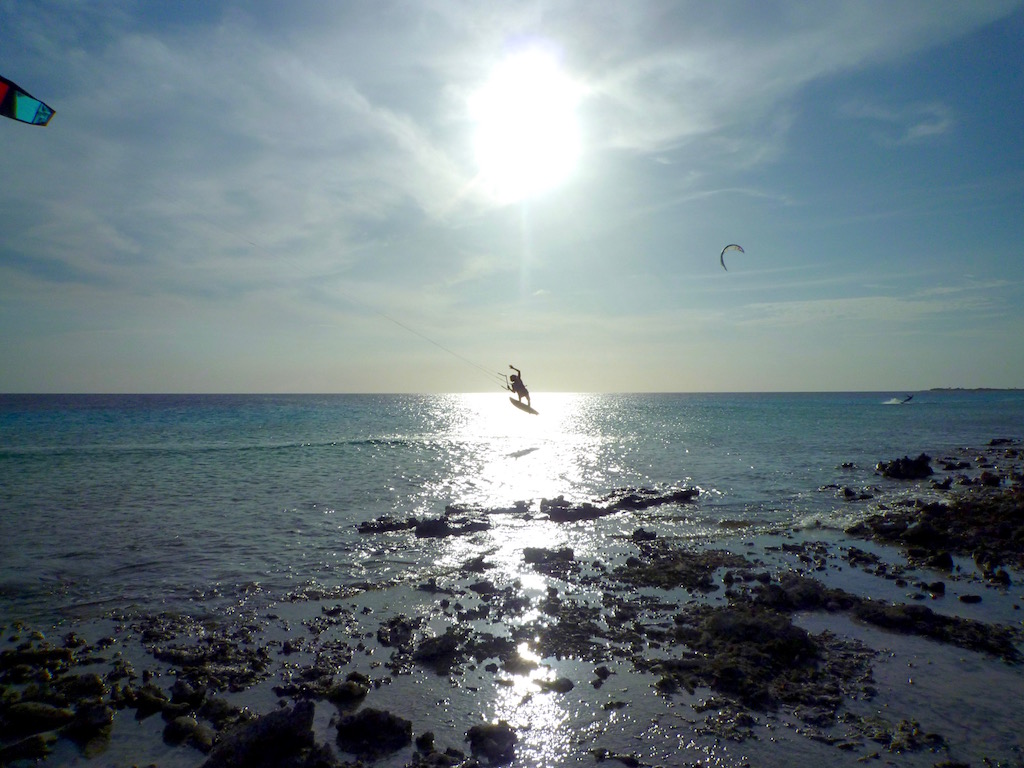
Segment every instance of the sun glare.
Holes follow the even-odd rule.
[[[471,97],[469,106],[471,115],[476,124],[475,147],[481,181],[491,195],[501,203],[515,202],[556,186],[567,177],[575,165],[580,151],[580,139],[575,110],[580,97],[580,88],[567,77],[554,56],[542,50],[529,50],[508,58],[497,68],[488,82]]]

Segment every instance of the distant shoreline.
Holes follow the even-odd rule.
[[[934,387],[927,391],[938,392],[959,392],[963,391],[970,392],[1013,392],[1024,391],[1022,388],[1003,388],[981,387]]]

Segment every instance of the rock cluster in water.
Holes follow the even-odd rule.
[[[650,676],[653,696],[694,698],[693,737],[733,741],[758,738],[758,728],[774,713],[786,713],[808,737],[868,760],[895,753],[934,752],[937,765],[950,751],[947,739],[909,719],[894,720],[850,706],[878,696],[873,667],[877,651],[857,641],[804,629],[795,620],[800,614],[836,615],[886,632],[917,636],[1017,665],[1022,661],[1020,628],[963,618],[933,610],[915,598],[942,600],[954,572],[954,557],[971,555],[991,590],[1010,585],[1008,569],[1024,567],[1024,493],[1020,476],[989,461],[974,463],[992,479],[968,483],[947,503],[910,503],[869,516],[849,534],[904,549],[908,565],[895,567],[873,553],[849,545],[842,554],[843,564],[919,590],[911,603],[872,599],[830,586],[815,577],[838,557],[822,543],[784,540],[771,555],[793,566],[771,567],[752,553],[701,548],[638,528],[624,539],[633,553],[616,563],[583,562],[570,547],[525,547],[522,562],[552,584],[540,598],[529,598],[518,583],[503,583],[484,554],[475,554],[447,578],[432,577],[417,585],[449,623],[444,632],[434,632],[424,616],[392,615],[375,620],[365,607],[326,604],[280,642],[266,639],[270,619],[223,624],[174,615],[125,617],[120,634],[89,643],[73,632],[53,642],[25,628],[8,629],[0,658],[0,764],[44,759],[62,738],[71,741],[86,758],[103,754],[116,717],[160,718],[164,742],[195,751],[197,765],[317,768],[368,765],[383,757],[415,768],[501,765],[514,761],[524,735],[506,721],[463,723],[463,742],[443,748],[407,714],[374,707],[374,691],[422,669],[458,684],[469,670],[485,671],[498,687],[537,671],[541,663],[518,652],[523,643],[540,659],[571,658],[592,666],[592,680],[539,676],[531,695],[573,697],[583,682],[597,690],[622,669]],[[540,513],[559,523],[695,501],[697,493],[689,488],[660,491],[624,489],[592,502],[544,501]],[[378,520],[360,525],[361,532],[379,534],[414,531],[417,537],[471,535],[485,530],[493,511],[452,507],[438,520]],[[232,703],[233,694],[270,685],[281,706],[259,714]],[[603,748],[598,737],[590,753],[595,761],[644,766],[640,757]],[[892,478],[925,477],[923,456],[889,469]],[[137,671],[124,651],[136,640],[154,666]],[[375,652],[378,660],[374,676],[352,669],[354,658]],[[940,575],[912,584],[903,580],[919,566]],[[315,724],[319,706],[330,712],[330,739]],[[943,472],[968,471],[961,461],[942,460]],[[1007,460],[1021,458],[1014,445],[999,444]],[[603,706],[609,713],[630,705],[614,697]],[[501,512],[529,515],[525,504]],[[306,594],[298,601],[325,598]]]
[[[625,488],[614,491],[595,501],[571,502],[562,497],[540,500],[540,513],[548,519],[560,523],[591,520],[621,512],[639,511],[665,505],[690,503],[697,500],[700,491],[695,488],[677,488],[666,490],[642,488]],[[357,524],[358,532],[364,534],[381,534],[413,530],[418,538],[438,538],[476,533],[490,529],[491,525],[486,516],[501,513],[516,514],[529,518],[529,505],[520,501],[513,508],[492,510],[475,509],[458,505],[450,505],[442,516],[435,518],[418,518],[413,516],[403,519],[390,516],[384,516]]]

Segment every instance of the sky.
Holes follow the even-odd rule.
[[[515,363],[532,392],[915,391],[936,387],[1024,387],[1024,3],[1019,0],[858,0],[854,2],[514,1],[426,0],[322,3],[318,0],[5,1],[0,6],[0,73],[57,110],[46,128],[0,120],[0,392],[490,392]]]

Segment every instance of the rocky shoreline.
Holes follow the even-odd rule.
[[[505,719],[461,720],[439,735],[426,718],[375,702],[419,675],[444,682],[471,698],[522,690],[520,704],[547,695],[589,703],[613,687],[591,718],[600,723],[637,708],[646,697],[685,715],[687,738],[700,745],[747,744],[754,751],[770,739],[803,744],[843,764],[1023,765],[1022,742],[998,746],[996,755],[979,755],[949,734],[923,727],[913,711],[889,718],[874,703],[891,697],[875,677],[883,650],[847,633],[807,629],[807,624],[856,626],[885,638],[920,640],[1000,664],[1022,683],[1022,621],[986,621],[960,613],[992,599],[1019,611],[1024,560],[1024,452],[1017,441],[999,439],[979,451],[933,461],[927,455],[879,462],[878,475],[895,481],[922,482],[945,498],[885,504],[846,531],[790,530],[757,542],[701,547],[635,528],[618,560],[579,559],[572,548],[525,547],[521,564],[547,587],[535,595],[519,579],[507,580],[482,550],[445,576],[406,586],[435,607],[426,615],[370,608],[369,597],[395,584],[297,594],[280,613],[228,619],[174,615],[113,616],[98,638],[79,628],[50,635],[22,625],[4,627],[0,647],[0,765],[27,765],[69,754],[99,763],[121,737],[123,721],[160,722],[159,737],[178,765],[297,767],[526,765],[522,744],[534,735]],[[558,498],[540,504],[545,519],[572,525],[609,515],[691,504],[699,498],[695,489],[621,489],[602,499],[574,504]],[[489,530],[492,511],[451,507],[441,519],[369,520],[358,528],[366,536],[473,537]],[[697,753],[670,762],[640,747],[607,746],[599,729],[577,743],[572,759],[632,766],[704,764]],[[879,586],[868,590],[836,585],[852,573]],[[585,672],[569,677],[553,662],[565,658]],[[525,504],[499,512],[529,517]],[[842,491],[853,504],[869,494]],[[387,698],[408,701],[412,691]]]

